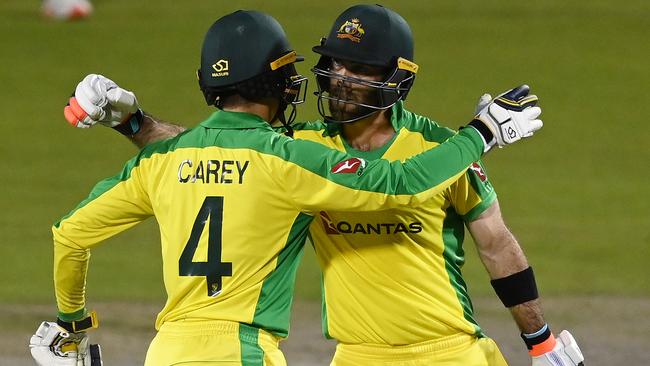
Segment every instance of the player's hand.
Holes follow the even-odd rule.
[[[69,123],[76,127],[83,128],[87,128],[91,127],[97,123],[110,127],[116,127],[130,120],[132,115],[136,114],[139,110],[137,99],[133,93],[120,87],[111,80],[101,75],[95,74],[89,74],[78,84],[73,95],[64,109],[64,114]]]
[[[563,330],[556,339],[556,343],[553,349],[546,353],[536,356],[532,356],[532,366],[584,366],[584,357],[573,336],[568,331]]]
[[[488,93],[482,96],[477,107],[475,119],[469,124],[479,130],[486,141],[485,153],[495,145],[502,147],[531,136],[543,126],[542,120],[538,119],[542,109],[536,106],[538,99],[535,95],[529,95],[529,88],[526,84],[508,91],[485,103],[486,99],[490,97]],[[486,127],[490,132],[485,131]]]
[[[69,332],[61,327],[56,322],[42,322],[35,334],[31,337],[29,346],[31,354],[36,362],[39,366],[102,366],[100,346],[95,344],[90,345],[86,333],[82,331],[77,333]]]

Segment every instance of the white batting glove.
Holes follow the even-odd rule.
[[[535,105],[539,99],[534,95],[529,95],[529,88],[526,84],[508,91],[485,103],[490,94],[486,94],[482,96],[477,107],[477,113],[470,125],[478,130],[485,139],[485,152],[489,151],[495,145],[502,147],[531,136],[543,126],[542,120],[538,119],[542,109]],[[491,133],[492,139],[487,138]],[[485,128],[489,130],[488,134]]]
[[[64,114],[69,123],[76,127],[83,128],[87,128],[91,127],[97,123],[110,127],[116,127],[129,120],[135,113],[139,111],[139,106],[136,96],[131,92],[121,88],[111,80],[101,75],[95,74],[89,74],[78,84],[73,95],[64,109]]]
[[[39,366],[90,366],[91,364],[88,340],[85,332],[77,333],[71,333],[60,327],[55,322],[43,322],[31,338],[29,348],[34,359]]]
[[[555,347],[550,351],[538,356],[532,356],[532,366],[584,366],[584,357],[574,338],[567,330],[564,330],[555,338],[556,342]]]
[[[474,114],[477,115],[486,107],[488,106],[492,99],[491,95],[486,93],[481,96],[478,101]]]

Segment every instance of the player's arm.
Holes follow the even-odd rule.
[[[450,186],[475,161],[494,146],[504,146],[529,136],[543,126],[538,118],[542,110],[536,106],[537,97],[529,94],[529,88],[524,85],[511,90],[486,103],[467,126],[438,146],[403,162],[390,162],[380,159],[369,162],[337,151],[327,149],[311,141],[284,140],[284,143],[294,145],[293,149],[281,148],[290,155],[292,151],[298,151],[297,156],[289,156],[292,166],[275,168],[284,170],[282,187],[287,187],[297,206],[310,211],[328,209],[340,211],[385,209],[405,205],[417,205]],[[516,132],[507,140],[497,136],[504,126]]]
[[[532,361],[534,366],[555,365],[552,361],[554,357],[559,357],[568,365],[580,365],[584,359],[573,337],[566,331],[561,332],[559,337],[555,338],[544,319],[533,272],[520,245],[504,223],[498,202],[497,200],[475,220],[468,222],[467,226],[474,239],[481,260],[490,276],[492,284],[500,299],[510,311],[519,329],[532,357]]]
[[[139,130],[135,133],[130,135],[126,135],[129,140],[135,144],[139,149],[154,142],[168,139],[177,135],[186,130],[186,128],[177,124],[165,122],[143,111],[143,118]]]
[[[481,136],[475,129],[466,128],[437,147],[403,162],[397,161],[391,162],[381,159],[369,161],[327,148],[318,143],[305,140],[290,140],[278,135],[276,139],[289,146],[283,146],[278,149],[287,153],[285,164],[269,167],[273,171],[283,172],[277,176],[279,185],[285,189],[289,198],[302,210],[313,212],[321,210],[350,211],[360,210],[364,211],[390,208],[405,205],[417,205],[443,190],[462,174],[472,162],[479,159],[484,147]]]
[[[137,224],[154,214],[148,195],[143,187],[142,168],[140,157],[145,152],[141,152],[138,156],[128,162],[120,173],[98,183],[87,198],[52,227],[54,246],[54,276],[55,290],[60,318],[66,320],[78,320],[86,315],[84,296],[86,274],[91,248],[105,240]]]
[[[95,365],[91,358],[98,357],[98,350],[94,350],[88,345],[85,329],[96,327],[97,323],[92,313],[87,311],[85,301],[85,286],[91,248],[108,238],[135,225],[153,214],[151,204],[144,189],[136,158],[128,163],[120,174],[102,181],[96,185],[87,199],[82,202],[71,212],[53,226],[54,256],[54,281],[58,312],[56,322],[43,322],[30,341],[31,353],[39,365]]]
[[[98,123],[114,129],[124,135],[137,146],[141,148],[151,143],[173,137],[184,131],[184,127],[172,123],[164,122],[141,110],[136,97],[133,93],[120,87],[111,80],[101,75],[95,74],[89,74],[78,84],[64,109],[64,115],[71,125],[81,128],[89,128]]]

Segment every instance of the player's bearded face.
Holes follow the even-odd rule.
[[[347,120],[368,112],[368,108],[352,103],[359,103],[369,105],[378,105],[379,101],[376,89],[350,81],[334,78],[330,78],[330,86],[329,95],[333,98],[328,101],[331,115],[338,120]],[[380,68],[344,61],[340,61],[332,59],[331,71],[342,76],[350,77],[372,81],[380,81],[383,77],[383,70]]]

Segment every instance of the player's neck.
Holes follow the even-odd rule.
[[[274,117],[278,107],[277,101],[273,100],[263,100],[258,102],[250,101],[235,95],[235,98],[228,101],[230,102],[224,105],[223,110],[233,112],[242,112],[256,115],[270,123],[272,118]]]
[[[390,110],[385,110],[355,122],[342,124],[342,134],[348,145],[357,150],[364,151],[370,151],[384,146],[394,135],[395,131],[390,121]]]

